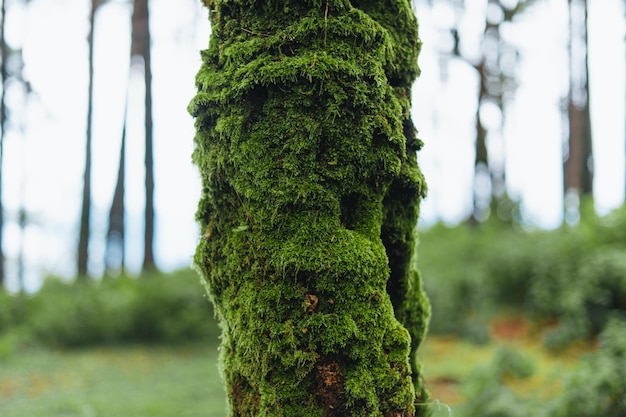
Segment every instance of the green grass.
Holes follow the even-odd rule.
[[[16,351],[11,355],[0,358],[0,408],[2,417],[179,417],[226,417],[225,395],[217,366],[217,348],[210,344],[205,345],[148,347],[144,345],[129,347],[103,347],[80,350],[52,350],[31,348]],[[520,351],[534,363],[536,372],[529,378],[509,381],[508,385],[522,396],[536,397],[539,401],[546,396],[557,395],[562,387],[558,376],[572,369],[582,354],[589,351],[589,346],[574,348],[555,356],[547,352],[539,340],[539,336],[525,329],[517,334],[506,334],[506,328],[514,328],[514,324],[507,323],[504,330],[492,330],[492,340],[489,344],[477,345],[452,337],[429,337],[419,353],[424,364],[428,387],[432,391],[434,400],[451,406],[455,409],[467,400],[464,396],[464,386],[477,368],[491,362],[500,347],[507,346]],[[433,417],[448,417],[448,408],[443,406],[433,408]]]
[[[218,417],[226,415],[225,395],[217,367],[217,350],[215,346],[169,347],[134,347],[100,348],[77,351],[59,351],[27,349],[0,361],[0,414],[4,417],[161,417]]]

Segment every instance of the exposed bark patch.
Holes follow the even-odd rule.
[[[397,411],[389,411],[384,414],[385,417],[413,417],[413,414],[409,411],[399,411],[395,410]]]
[[[244,416],[251,410],[256,414],[258,411],[260,403],[260,394],[257,390],[253,390],[249,383],[238,381],[231,385],[229,398],[230,398],[233,411],[235,417]]]
[[[317,296],[310,294],[306,294],[305,296],[305,300],[304,304],[305,306],[305,310],[308,314],[312,314],[315,313],[317,308],[319,304],[319,300]]]
[[[324,410],[324,417],[336,417],[343,416],[346,410],[343,395],[344,394],[343,383],[344,379],[337,361],[323,360],[316,364],[315,370],[316,390],[316,395],[318,403]]]

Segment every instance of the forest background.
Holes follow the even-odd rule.
[[[626,411],[626,255],[626,0],[413,0],[424,44],[420,60],[422,75],[414,87],[413,118],[426,147],[418,155],[430,189],[420,217],[421,237],[418,259],[433,310],[429,337],[421,352],[432,397],[453,406],[455,415],[490,417],[531,415],[557,417],[623,416]],[[195,91],[194,78],[210,33],[206,12],[197,1],[133,0],[2,0],[0,13],[1,80],[0,117],[0,298],[0,402],[11,415],[178,415],[183,403],[189,415],[222,415],[224,403],[217,376],[215,344],[219,332],[195,272],[188,269],[198,237],[194,214],[201,189],[197,171],[191,163],[194,127],[185,107]],[[447,406],[436,402],[436,416],[449,415]]]
[[[205,48],[210,31],[206,11],[194,0],[173,3],[162,0],[150,1],[148,44],[141,40],[140,16],[135,14],[135,43],[131,46],[133,5],[127,1],[33,0],[4,0],[3,7],[2,172],[1,180],[2,280],[8,289],[37,290],[46,274],[70,278],[77,275],[101,276],[107,270],[137,273],[154,262],[159,269],[169,271],[189,265],[198,235],[194,214],[200,188],[198,174],[190,161],[194,130],[185,106],[193,95],[195,72],[199,66],[199,50]],[[420,60],[423,75],[414,86],[413,117],[427,148],[419,156],[430,188],[422,209],[420,225],[425,228],[439,221],[451,224],[488,218],[492,201],[500,201],[500,216],[511,216],[512,205],[519,208],[515,220],[527,227],[556,229],[565,219],[577,223],[576,196],[566,190],[591,196],[597,212],[603,215],[624,202],[625,166],[626,63],[624,2],[620,0],[589,1],[575,0],[496,1],[490,0],[415,0],[414,5],[420,20],[420,32],[424,45]],[[145,52],[149,52],[150,112],[146,112]],[[93,33],[90,56],[90,11],[93,5]],[[86,141],[89,137],[90,165],[86,171]],[[146,170],[146,142],[152,158]],[[124,160],[120,152],[123,133],[125,137]],[[148,194],[146,172],[152,173]],[[570,139],[576,152],[570,159]],[[152,224],[149,237],[145,225]],[[93,72],[90,87],[90,58]]]

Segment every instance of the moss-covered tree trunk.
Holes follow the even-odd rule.
[[[364,1],[330,0],[266,1],[208,0],[212,30],[209,48],[202,53],[203,65],[197,77],[198,93],[189,107],[196,120],[197,133],[194,160],[202,174],[203,192],[197,215],[203,231],[194,261],[203,276],[223,328],[221,353],[231,416],[426,416],[425,395],[415,351],[424,335],[429,309],[412,262],[419,200],[425,189],[415,156],[419,145],[409,114],[410,87],[418,72],[416,59],[419,51],[416,19],[407,0]]]

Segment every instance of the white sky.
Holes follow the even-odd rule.
[[[8,16],[9,42],[24,49],[25,73],[39,97],[29,102],[23,115],[23,134],[11,129],[6,135],[4,150],[3,195],[7,219],[4,235],[9,287],[16,289],[16,258],[23,242],[27,261],[27,289],[37,289],[42,275],[50,273],[70,277],[74,272],[81,199],[86,120],[88,4],[86,0],[33,0],[27,11],[12,7]],[[198,174],[191,163],[194,127],[185,107],[195,91],[194,76],[200,64],[199,51],[208,43],[209,31],[206,14],[197,0],[151,0],[153,48],[156,196],[156,258],[160,269],[169,270],[189,265],[198,238],[194,215],[200,189]],[[506,29],[506,36],[518,43],[522,51],[521,84],[506,117],[505,138],[489,143],[493,155],[500,153],[505,160],[509,193],[522,199],[525,217],[540,227],[554,227],[560,224],[562,211],[561,128],[560,101],[567,91],[566,42],[566,0],[543,0],[542,5],[528,12],[522,22]],[[437,48],[442,36],[433,25],[448,17],[443,9],[434,13],[419,6],[420,30],[424,45],[420,63],[423,72],[414,89],[414,120],[426,145],[419,158],[429,185],[429,195],[422,208],[422,224],[430,224],[438,219],[453,223],[465,217],[471,208],[474,116],[476,103],[476,76],[466,64],[452,61],[448,83],[441,85]],[[121,134],[125,92],[128,81],[130,6],[124,2],[112,0],[97,16],[93,162],[92,240],[90,269],[95,275],[102,273],[107,216],[114,187]],[[596,161],[595,194],[597,208],[602,214],[622,203],[624,196],[625,54],[624,47],[625,20],[622,0],[590,1],[590,46],[594,147]],[[141,265],[143,230],[143,85],[138,74],[131,76],[126,195],[127,217],[127,265],[130,271],[138,271]],[[22,236],[16,222],[16,212],[25,203],[31,222]],[[478,19],[463,21],[464,26],[481,32]],[[487,0],[468,0],[469,5],[479,12]]]
[[[496,141],[489,143],[490,151],[502,150],[506,163],[507,188],[511,195],[522,199],[525,218],[536,225],[551,228],[559,225],[562,218],[562,137],[560,102],[567,95],[568,80],[566,46],[567,42],[567,0],[544,0],[535,8],[528,10],[521,21],[502,30],[502,34],[519,45],[522,56],[519,73],[522,78],[514,100],[506,116],[504,147]],[[423,74],[416,84],[414,96],[414,118],[426,146],[420,156],[420,162],[429,184],[429,196],[424,203],[422,213],[423,223],[439,219],[453,224],[464,218],[471,208],[474,116],[476,108],[476,75],[468,65],[458,62],[451,63],[449,81],[442,86],[439,77],[438,41],[440,34],[429,22],[450,20],[443,11],[433,15],[427,8],[419,8],[418,13],[424,49],[420,59]],[[589,20],[590,78],[595,167],[595,201],[597,210],[604,214],[624,201],[624,159],[626,148],[624,143],[625,87],[625,54],[624,47],[625,21],[622,0],[590,1]],[[477,0],[470,3],[479,9],[485,5],[486,1]],[[468,27],[477,26],[471,22],[463,22]]]

